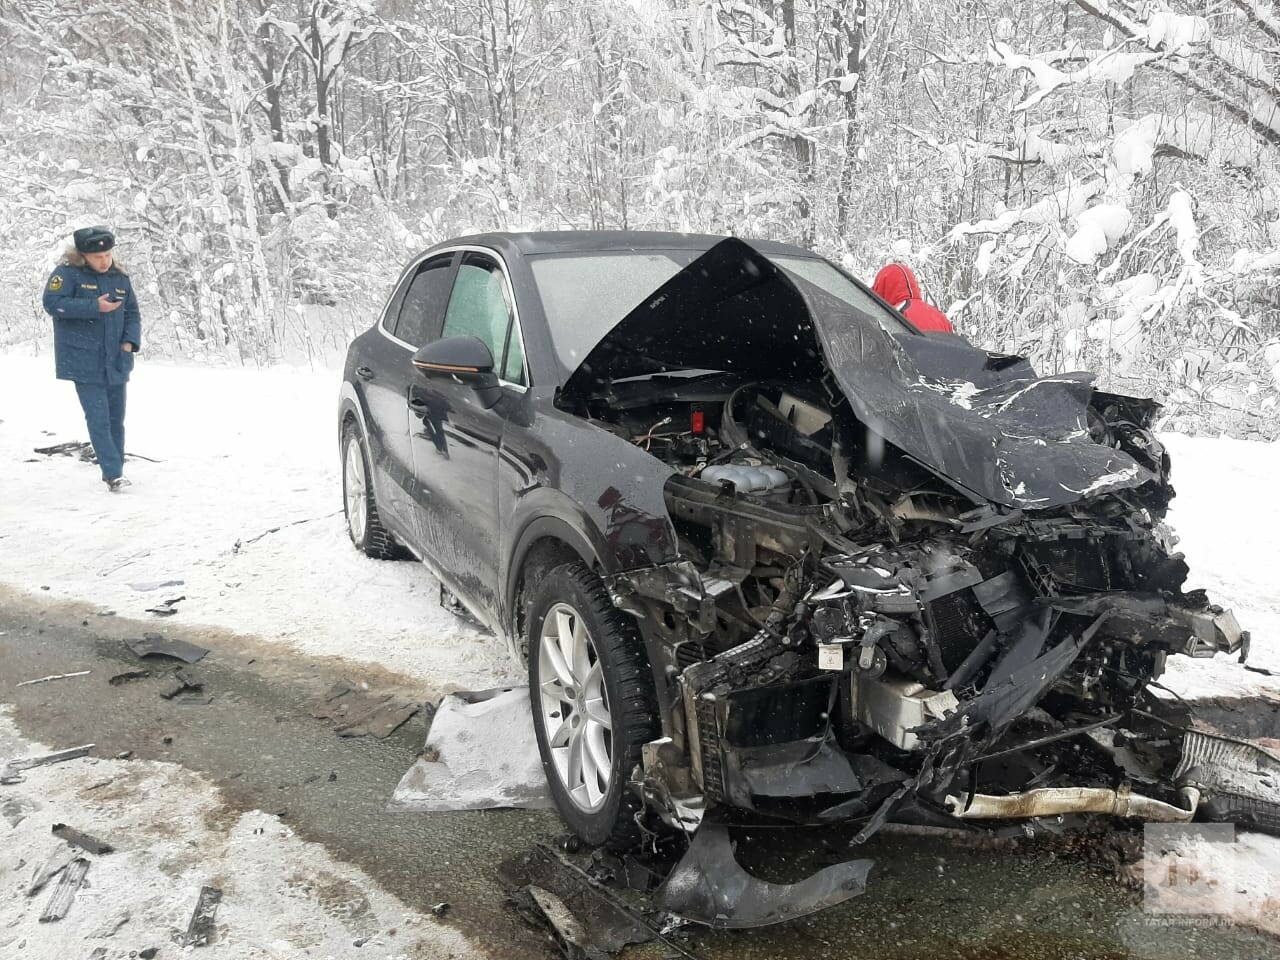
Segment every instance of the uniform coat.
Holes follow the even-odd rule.
[[[43,293],[43,307],[54,320],[55,375],[60,379],[113,386],[126,383],[133,368],[134,354],[141,348],[140,315],[130,278],[114,265],[104,273],[99,273],[87,266],[64,261],[51,275]],[[102,294],[113,294],[122,298],[123,304],[112,312],[101,312],[97,300]],[[133,344],[133,353],[120,348],[125,342]]]

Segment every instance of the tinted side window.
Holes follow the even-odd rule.
[[[449,268],[452,260],[452,253],[430,259],[422,264],[413,278],[405,295],[393,333],[397,338],[417,347],[437,339],[439,335],[441,310],[448,293]]]
[[[481,254],[469,253],[464,257],[456,275],[443,328],[443,336],[473,336],[485,343],[493,355],[495,368],[503,379],[518,384],[524,384],[523,353],[501,270],[493,260]],[[508,340],[513,341],[513,347],[508,347]]]

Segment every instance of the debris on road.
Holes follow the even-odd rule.
[[[322,704],[313,711],[312,716],[318,719],[330,719],[336,722],[335,732],[341,737],[355,737],[369,735],[381,739],[386,737],[423,708],[420,702],[388,694],[377,694],[344,679],[334,684],[324,695]]]
[[[94,855],[103,855],[114,852],[115,848],[110,844],[62,823],[54,823],[50,831],[56,836],[70,844]]]
[[[753,928],[806,916],[864,893],[872,859],[859,859],[828,866],[795,884],[773,884],[751,876],[737,863],[727,827],[704,819],[686,853],[667,878],[658,892],[656,900],[663,909],[684,919],[716,928]]]
[[[17,776],[18,771],[78,758],[85,756],[94,748],[96,744],[88,744],[80,746],[37,756],[10,759],[0,770],[0,784],[7,784],[20,782],[22,778]]]
[[[171,700],[187,690],[198,692],[203,689],[203,683],[187,674],[182,668],[176,668],[166,678],[165,686],[161,690],[159,695],[164,699]]]
[[[85,670],[77,672],[47,676],[35,679],[19,682],[16,686],[21,687],[59,680],[89,675],[91,671]]]
[[[39,918],[39,922],[49,922],[58,920],[66,915],[84,879],[89,867],[89,861],[82,858],[75,858],[64,870],[49,900]]]
[[[186,581],[178,579],[169,579],[158,581],[132,582],[127,585],[132,589],[139,592],[150,592],[167,587],[174,587],[184,585]]]
[[[182,947],[199,946],[208,945],[213,933],[213,926],[217,909],[222,897],[222,889],[207,885],[202,887],[194,910],[186,932],[181,942]]]
[[[527,853],[506,861],[498,867],[498,881],[517,912],[526,922],[539,927],[549,927],[562,952],[575,960],[603,958],[618,952],[628,945],[661,939],[670,946],[675,946],[660,935],[656,927],[628,907],[580,868],[542,844],[538,844]]]
[[[395,811],[430,812],[503,808],[551,809],[552,802],[535,741],[529,697],[526,686],[485,691],[449,694],[441,701],[432,720],[423,752],[399,782],[387,809]]]
[[[141,640],[133,639],[124,641],[130,650],[139,658],[154,657],[168,657],[180,660],[188,664],[196,663],[209,653],[208,649],[180,640],[166,639],[160,633],[146,632]]]
[[[27,897],[33,897],[43,889],[50,880],[68,866],[78,855],[76,850],[64,844],[57,847],[43,864],[37,868],[26,890]]]
[[[185,600],[186,596],[179,596],[162,602],[155,607],[147,608],[146,612],[152,613],[161,616],[170,616],[177,613],[176,604]]]
[[[130,681],[149,677],[153,675],[150,670],[142,669],[128,671],[112,676],[108,681],[111,686],[119,686]]]
[[[84,441],[72,441],[33,449],[35,453],[47,456],[61,455],[76,458],[84,462],[97,462],[91,443]]]
[[[442,902],[436,904],[431,907],[431,912],[436,916],[443,916],[448,913],[451,908],[451,904],[447,902]]]

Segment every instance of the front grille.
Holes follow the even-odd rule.
[[[722,801],[725,794],[724,776],[719,747],[720,741],[715,700],[708,698],[699,697],[696,702],[695,710],[702,769],[703,789],[708,803]]]
[[[1112,573],[1110,561],[1104,541],[1090,540],[1062,540],[1027,544],[1024,548],[1039,569],[1050,577],[1059,592],[1065,594],[1092,593],[1112,589]]]
[[[707,659],[707,650],[702,644],[690,641],[686,641],[677,644],[675,648],[675,657],[677,666],[681,672],[693,664]]]

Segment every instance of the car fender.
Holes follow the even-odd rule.
[[[367,444],[368,440],[363,404],[359,395],[350,381],[344,380],[340,388],[339,395],[338,437],[341,448],[341,442],[343,425],[348,415],[352,415],[356,420],[362,436]]]
[[[550,538],[559,541],[574,551],[583,562],[594,568],[603,569],[608,555],[602,536],[583,512],[563,493],[547,488],[542,488],[532,492],[519,503],[509,528],[514,532],[506,555],[509,559],[504,578],[503,604],[506,612],[505,622],[513,622],[515,600],[519,579],[531,547],[540,540]]]

